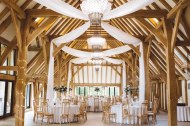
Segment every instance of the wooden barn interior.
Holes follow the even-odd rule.
[[[48,125],[52,126],[63,125],[74,125],[78,126],[95,125],[104,126],[113,125],[118,126],[131,125],[186,126],[190,126],[190,0],[91,0],[94,1],[105,1],[110,3],[111,11],[131,2],[153,1],[151,3],[130,13],[106,20],[100,20],[98,25],[91,23],[89,27],[81,35],[73,34],[73,36],[68,35],[88,23],[88,20],[85,20],[62,14],[61,9],[53,6],[68,6],[73,7],[69,11],[74,13],[77,16],[75,9],[81,10],[81,5],[85,0],[0,0],[0,126],[29,126]],[[107,24],[122,32],[121,36],[125,34],[131,36],[141,42],[137,45],[119,40],[113,34],[109,34],[107,30],[102,25]],[[115,55],[107,54],[107,57],[95,57],[90,59],[86,62],[78,63],[71,63],[78,58],[77,51],[86,54],[91,54],[108,51],[113,49],[110,53],[116,53]],[[87,40],[97,34],[107,41],[104,45],[95,49],[89,46]],[[55,41],[63,36],[76,38],[55,45]],[[73,49],[73,53],[63,50],[64,46]],[[117,53],[114,49],[121,49],[128,51]],[[130,4],[135,7],[138,8],[138,4]],[[85,59],[86,57],[79,56],[79,59]],[[123,63],[112,63],[115,61],[120,61]],[[49,82],[53,79],[52,83]]]

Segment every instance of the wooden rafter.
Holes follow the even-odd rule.
[[[26,18],[26,16],[23,10],[17,5],[15,4],[17,3],[13,3],[12,0],[0,0],[2,1],[11,9],[12,9],[16,12],[20,19],[22,19]]]

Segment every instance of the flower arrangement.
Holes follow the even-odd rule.
[[[130,87],[130,85],[127,85],[125,89],[123,90],[126,92],[130,93],[134,91],[138,91],[139,90],[138,87]]]
[[[56,91],[62,93],[67,91],[67,87],[65,86],[57,86],[53,88],[55,92]]]
[[[98,92],[97,93],[97,95],[100,90],[100,88],[99,87],[95,87],[94,91]]]

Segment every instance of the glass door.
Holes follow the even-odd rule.
[[[13,93],[13,82],[7,81],[0,81],[0,116],[1,118],[4,117],[8,116],[12,114],[12,109]]]
[[[13,82],[8,82],[7,85],[8,86],[6,91],[7,91],[6,95],[7,93],[6,100],[6,114],[11,114],[12,100],[12,88]]]
[[[4,107],[5,101],[5,83],[6,85],[5,81],[0,81],[0,116],[3,116],[4,115],[4,111],[5,105]]]

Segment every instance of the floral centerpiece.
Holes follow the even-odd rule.
[[[94,91],[96,91],[97,93],[98,96],[98,92],[101,90],[100,89],[99,87],[95,87]]]
[[[131,93],[136,91],[137,92],[138,91],[138,87],[132,87],[129,85],[127,85],[125,89],[123,90],[129,94],[131,94]]]
[[[52,89],[55,89],[53,90],[59,93],[61,93],[62,96],[63,94],[65,98],[66,97],[67,87],[65,86],[56,86]],[[69,91],[72,91],[72,88],[69,88]],[[62,97],[61,95],[60,97]]]

